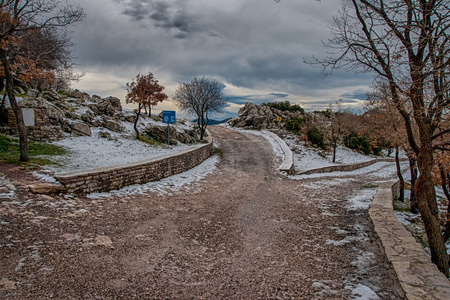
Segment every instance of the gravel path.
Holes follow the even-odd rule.
[[[8,166],[1,167],[7,181],[17,187],[14,197],[0,199],[1,238],[0,243],[0,299],[240,299],[402,299],[392,271],[384,259],[377,240],[373,237],[366,211],[348,209],[350,196],[374,187],[375,178],[360,175],[356,178],[290,180],[276,173],[271,147],[263,137],[215,126],[210,129],[222,150],[222,158],[213,174],[186,191],[168,195],[153,194],[93,199],[77,197],[30,195],[24,187],[32,178],[21,170]]]

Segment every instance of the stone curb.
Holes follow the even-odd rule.
[[[283,162],[278,168],[279,171],[285,172],[288,174],[292,174],[294,171],[293,154],[292,152],[284,140],[280,138],[277,134],[268,131],[273,137],[281,147],[284,154]]]
[[[449,299],[450,295],[450,281],[438,269],[431,261],[421,246],[417,243],[415,239],[398,220],[393,212],[393,208],[392,187],[396,181],[390,181],[380,184],[374,197],[369,209],[369,216],[373,223],[375,232],[379,237],[384,249],[385,255],[392,265],[397,276],[406,299],[416,300],[421,299]]]
[[[296,175],[307,175],[315,173],[323,173],[340,171],[344,172],[353,171],[357,169],[363,168],[376,163],[381,162],[395,162],[395,159],[391,158],[383,158],[381,159],[375,159],[368,161],[360,163],[341,165],[329,166],[320,168],[312,169],[296,173]],[[404,159],[400,160],[404,162]]]

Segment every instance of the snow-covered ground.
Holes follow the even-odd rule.
[[[284,138],[284,139],[294,154],[294,166],[296,171],[300,172],[318,168],[339,165],[354,164],[372,160],[377,157],[367,156],[345,147],[339,146],[337,147],[336,156],[336,162],[332,163],[332,152],[323,150],[309,146],[306,146],[304,142],[292,135]]]
[[[63,140],[52,143],[67,149],[67,155],[47,157],[56,164],[47,166],[47,169],[56,173],[65,173],[77,171],[93,169],[109,166],[114,166],[143,161],[160,156],[174,154],[187,149],[191,146],[185,144],[179,143],[175,146],[160,145],[156,146],[147,144],[141,141],[135,139],[135,133],[133,127],[133,123],[123,122],[122,124],[125,128],[125,132],[117,133],[103,128],[91,127],[92,136],[68,137]],[[147,117],[140,120],[138,128],[141,130],[149,124],[163,126],[167,125]],[[192,127],[193,123],[187,122],[184,124],[171,124],[171,127],[176,127],[178,131]],[[112,136],[108,139],[99,137],[100,132],[107,132]]]

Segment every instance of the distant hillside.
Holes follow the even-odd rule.
[[[224,123],[225,123],[231,118],[229,118],[222,120],[218,120],[210,119],[207,125],[216,125]],[[192,121],[196,123],[198,122],[198,119],[196,119],[194,120]]]

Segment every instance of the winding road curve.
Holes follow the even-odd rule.
[[[152,194],[100,199],[76,199],[76,208],[90,211],[70,220],[59,215],[35,236],[49,246],[39,252],[41,260],[35,267],[29,264],[27,276],[23,274],[23,286],[2,294],[8,298],[126,299],[349,299],[370,288],[381,299],[401,299],[399,288],[376,240],[373,236],[366,211],[348,209],[348,199],[366,189],[374,188],[374,182],[381,179],[367,176],[293,180],[278,174],[270,144],[263,137],[217,126],[209,129],[221,148],[221,160],[213,174],[185,191],[169,195]],[[44,266],[52,270],[43,275],[38,270]],[[5,277],[14,275],[0,274]]]

